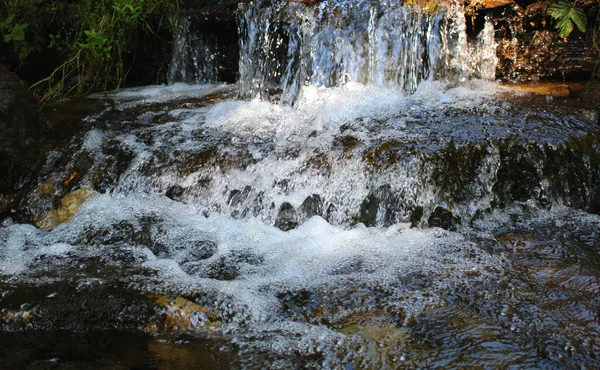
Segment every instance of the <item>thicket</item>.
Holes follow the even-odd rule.
[[[137,52],[139,37],[158,37],[162,34],[172,35],[177,28],[177,14],[181,0],[0,0],[0,33],[2,37],[0,50],[4,51],[4,59],[8,59],[22,67],[38,63],[40,56],[56,55],[55,59],[47,61],[52,64],[49,74],[36,82],[33,86],[43,100],[107,89],[117,88],[123,85]]]

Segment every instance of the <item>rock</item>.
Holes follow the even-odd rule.
[[[302,221],[307,220],[314,216],[323,216],[323,202],[320,196],[316,194],[313,194],[305,199],[300,208],[300,217]]]
[[[324,0],[285,0],[288,2],[303,3],[310,6],[314,6],[314,5],[318,4]]]
[[[478,9],[490,9],[504,6],[515,2],[512,0],[471,0],[466,2],[469,4],[468,7]]]
[[[296,228],[298,225],[298,215],[295,209],[290,203],[284,202],[280,207],[275,223],[276,227],[284,231],[287,231]]]
[[[189,330],[201,328],[201,327],[212,331],[221,327],[216,315],[212,311],[205,307],[197,304],[182,297],[177,297],[173,299],[168,296],[159,296],[149,297],[154,300],[156,305],[155,309],[159,315],[156,321],[149,323],[144,331],[152,333],[161,330]]]
[[[44,155],[44,138],[48,131],[48,124],[41,114],[38,104],[24,82],[0,65],[0,172],[2,176],[0,180],[0,192],[3,196],[3,203],[11,197],[6,197],[27,187],[41,165]],[[4,205],[3,209],[9,209],[9,206]]]
[[[457,227],[461,222],[459,217],[454,216],[452,212],[444,208],[438,206],[431,215],[428,220],[429,226],[442,228],[446,230],[456,231]]]
[[[506,84],[505,86],[517,92],[530,93],[541,95],[544,95],[556,97],[569,97],[572,92],[582,90],[582,84],[573,82],[535,82],[537,83],[515,84]]]
[[[98,193],[92,190],[85,188],[81,188],[65,195],[61,200],[58,208],[50,210],[49,212],[36,216],[35,223],[37,227],[47,230],[52,230],[57,226],[70,220],[75,214],[81,205],[90,198],[95,197]]]
[[[184,193],[185,189],[179,185],[173,185],[166,191],[165,195],[169,198],[175,201],[181,201],[182,197]]]

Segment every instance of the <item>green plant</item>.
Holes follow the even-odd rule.
[[[5,18],[4,20],[0,22],[0,32],[3,34],[2,39],[4,43],[12,44],[12,45],[20,60],[23,60],[32,53],[36,51],[40,51],[42,44],[39,38],[33,38],[35,37],[28,38],[26,34],[29,24],[25,22],[21,23],[16,20],[16,14],[12,13]]]
[[[139,40],[148,36],[157,37],[161,34],[161,30],[175,31],[176,22],[180,0],[48,0],[41,2],[37,0],[0,1],[0,32],[2,36],[6,58],[13,54],[23,65],[34,58],[29,55],[51,48],[58,66],[47,76],[33,85],[35,91],[45,99],[59,98],[72,93],[83,94],[87,92],[119,87],[123,85],[141,44]]]
[[[576,6],[576,2],[572,3],[562,0],[554,0],[547,9],[547,14],[553,18],[555,22],[555,27],[561,37],[568,37],[574,29],[574,25],[582,32],[586,32],[587,22],[587,15],[582,9]]]

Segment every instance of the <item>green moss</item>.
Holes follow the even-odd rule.
[[[395,163],[401,160],[400,150],[404,144],[396,139],[391,139],[393,140],[386,141],[370,148],[365,151],[363,157],[368,164],[374,168],[380,169]]]

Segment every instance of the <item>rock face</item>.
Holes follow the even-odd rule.
[[[477,15],[467,22],[468,26],[475,25],[473,29],[476,34],[477,22],[482,23],[484,17],[490,17],[494,23],[495,39],[498,45],[497,52],[498,62],[496,77],[502,81],[511,82],[562,81],[566,80],[587,82],[592,77],[596,61],[596,57],[590,44],[589,32],[585,34],[576,30],[567,38],[560,37],[557,33],[552,18],[546,14],[546,9],[549,2],[530,2],[520,1],[512,2],[500,7],[484,6],[476,6],[485,2],[473,1],[471,7],[478,10]]]
[[[37,103],[25,84],[16,76],[0,65],[0,175],[0,197],[7,200],[12,193],[17,192],[26,185],[39,166],[43,158],[43,139],[49,127],[41,114]],[[5,205],[3,210],[10,207]]]

